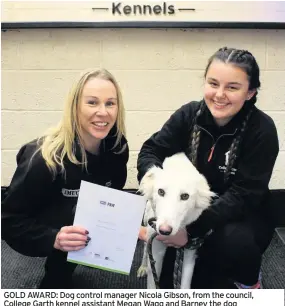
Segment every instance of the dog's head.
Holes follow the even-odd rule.
[[[202,212],[209,207],[211,200],[215,195],[211,190],[204,176],[200,174],[189,160],[184,153],[179,153],[165,159],[163,165],[163,169],[157,167],[153,167],[146,173],[141,182],[139,190],[152,205],[154,209],[157,220],[156,225],[156,230],[162,234],[169,235],[175,235],[178,230],[198,219]]]

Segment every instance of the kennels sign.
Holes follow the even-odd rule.
[[[112,6],[111,10],[113,15],[171,15],[175,14],[175,9],[174,5],[169,5],[165,2],[164,2],[160,5],[156,4],[151,5],[151,4],[130,5],[125,5],[121,2],[112,2]]]

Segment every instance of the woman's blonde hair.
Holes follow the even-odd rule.
[[[65,104],[63,116],[58,125],[48,130],[44,136],[39,139],[40,146],[39,149],[47,165],[54,177],[57,173],[59,169],[63,173],[65,172],[64,161],[65,156],[74,164],[82,164],[83,167],[87,167],[87,158],[81,137],[81,125],[79,124],[78,113],[79,104],[82,96],[83,88],[87,81],[94,78],[98,78],[112,82],[116,89],[117,94],[118,112],[117,119],[115,124],[117,128],[114,148],[119,145],[123,135],[125,136],[125,111],[121,91],[117,82],[113,75],[105,69],[101,69],[94,71],[90,71],[84,72],[72,87],[67,97]],[[74,141],[77,141],[81,152],[81,160],[78,160],[75,154],[74,145]]]

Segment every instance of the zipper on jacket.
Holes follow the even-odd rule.
[[[208,158],[208,162],[210,162],[212,158],[214,151],[215,148],[217,143],[220,139],[221,138],[224,136],[231,136],[235,135],[235,134],[237,130],[236,128],[234,132],[235,133],[229,134],[224,134],[220,135],[216,141],[214,139],[213,135],[208,131],[202,127],[198,125],[199,128],[203,130],[208,134],[210,135],[213,140],[213,144],[210,150],[210,152]]]
[[[210,152],[208,159],[208,163],[209,162],[211,161],[215,146],[215,144],[211,147]]]

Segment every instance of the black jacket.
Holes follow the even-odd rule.
[[[65,163],[66,175],[58,174],[54,180],[47,166],[40,152],[31,159],[37,147],[37,142],[33,141],[23,146],[18,153],[17,158],[17,168],[10,185],[7,196],[2,203],[2,238],[14,249],[20,253],[29,256],[35,256],[44,257],[49,255],[52,251],[56,235],[61,227],[72,225],[81,181],[82,180],[117,189],[122,189],[125,184],[127,176],[127,170],[126,166],[129,158],[129,149],[125,138],[122,139],[120,148],[112,149],[114,144],[114,137],[109,136],[102,141],[101,150],[100,155],[96,156],[87,152],[88,172],[79,165],[72,164],[66,157]],[[124,144],[127,148],[120,155],[116,152],[121,149]],[[77,146],[76,156],[79,151]]]
[[[246,215],[254,214],[264,210],[264,204],[269,191],[268,186],[279,150],[277,131],[272,119],[254,106],[252,114],[247,125],[247,129],[243,138],[237,160],[231,172],[229,182],[224,184],[224,174],[226,159],[226,154],[243,121],[249,105],[245,104],[240,112],[226,125],[222,127],[217,127],[208,107],[198,119],[197,123],[201,132],[200,142],[198,150],[197,165],[198,171],[205,176],[213,191],[220,195],[213,202],[210,208],[203,213],[196,222],[188,226],[188,231],[191,236],[202,236],[208,231],[228,222],[241,219]],[[190,102],[175,112],[164,125],[161,130],[150,137],[143,145],[138,157],[138,180],[140,181],[143,176],[152,165],[161,166],[165,158],[181,151],[189,154],[189,140],[195,114],[199,108],[200,102]],[[212,156],[209,161],[211,150],[213,150]]]

